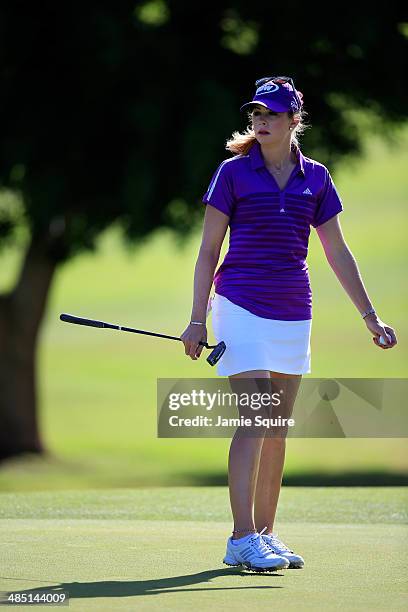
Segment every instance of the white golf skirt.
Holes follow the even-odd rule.
[[[227,347],[222,357],[216,365],[218,376],[228,376],[242,372],[254,370],[267,370],[281,373],[294,374],[305,374],[311,372],[311,354],[310,343],[312,320],[285,321],[260,317],[235,304],[223,296],[216,293],[208,300],[207,317],[212,309],[212,318],[213,332],[217,343],[223,340]]]

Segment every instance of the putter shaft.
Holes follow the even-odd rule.
[[[182,341],[181,338],[173,336],[126,327],[104,322],[103,321],[95,320],[79,317],[69,314],[64,313],[60,315],[60,321],[81,325],[102,328],[106,328],[129,332],[136,333],[158,337],[169,339]],[[208,343],[200,341],[199,344],[204,346],[207,348],[215,348],[219,345],[209,345]]]

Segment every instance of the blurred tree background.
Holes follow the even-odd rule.
[[[14,278],[0,296],[0,459],[5,459],[28,452],[42,454],[45,448],[38,420],[38,336],[58,271],[71,260],[96,251],[103,232],[114,225],[122,239],[143,254],[159,228],[168,229],[176,239],[171,248],[184,248],[199,230],[204,208],[199,203],[215,168],[226,155],[224,143],[234,130],[246,128],[245,119],[239,116],[239,106],[253,94],[254,79],[270,74],[291,74],[304,96],[313,129],[306,131],[302,147],[306,154],[328,165],[333,174],[343,161],[362,152],[364,137],[373,132],[392,139],[400,133],[407,116],[404,75],[408,29],[398,3],[391,2],[368,13],[366,3],[355,3],[328,19],[326,12],[300,2],[275,8],[266,2],[198,2],[153,0],[145,2],[97,2],[56,4],[47,1],[37,5],[5,1],[0,8],[0,60],[2,137],[0,145],[0,246],[3,250],[3,265],[10,265],[6,255],[11,249],[21,254]],[[142,273],[152,275],[150,301],[166,284],[161,261],[169,252],[154,255],[150,250],[150,265]],[[119,279],[101,258],[101,275],[111,288],[111,303],[120,301]],[[90,278],[78,279],[72,293],[81,304]],[[172,290],[187,282],[174,271]],[[193,375],[190,366],[173,376]],[[190,283],[192,269],[184,270]]]

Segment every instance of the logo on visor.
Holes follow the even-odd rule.
[[[273,93],[279,89],[279,86],[271,81],[267,83],[266,83],[258,88],[255,95],[260,95],[269,93]]]

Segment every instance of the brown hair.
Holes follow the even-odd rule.
[[[248,113],[249,124],[243,132],[236,131],[232,134],[231,138],[227,140],[225,148],[233,153],[237,155],[246,155],[256,141],[255,134],[252,125],[252,109]],[[308,114],[303,108],[299,111],[288,111],[287,113],[289,118],[291,119],[295,116],[299,116],[299,123],[294,128],[291,135],[291,144],[299,148],[299,137],[311,126],[305,123],[305,120]],[[303,93],[298,91],[299,95],[303,103]]]

